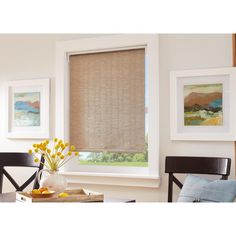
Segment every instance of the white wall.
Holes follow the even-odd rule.
[[[234,146],[233,142],[194,142],[170,141],[169,118],[169,70],[176,70],[232,66],[231,53],[231,35],[203,35],[161,35],[160,38],[160,98],[161,103],[160,108],[160,167],[162,182],[159,189],[138,188],[107,186],[95,186],[91,185],[86,187],[100,192],[104,192],[107,196],[119,198],[134,198],[140,201],[166,201],[167,197],[167,177],[164,173],[164,161],[166,155],[193,155],[216,156],[224,156],[232,158],[232,166],[231,177],[234,177]],[[3,85],[6,80],[14,79],[46,77],[54,77],[54,68],[55,44],[56,40],[65,40],[79,38],[79,35],[26,35],[22,36],[18,35],[0,35],[0,101],[4,101],[4,90]],[[5,125],[4,122],[0,122],[0,151],[27,151],[30,146],[33,142],[24,140],[18,141],[12,141],[5,139],[3,130]],[[17,175],[26,175],[29,171],[21,171],[14,169]],[[10,191],[11,189],[6,182],[3,191]],[[4,114],[5,104],[0,107],[0,114]],[[54,87],[52,87],[52,97],[54,94]],[[52,109],[54,102],[52,101]]]
[[[206,141],[198,142],[190,141],[186,142],[180,141],[170,141],[169,112],[169,73],[170,70],[174,70],[206,68],[224,67],[232,66],[232,54],[231,56],[232,44],[231,35],[162,35],[160,38],[160,69],[161,67],[160,75],[161,79],[160,84],[161,89],[160,93],[161,99],[160,112],[161,110],[160,125],[161,141],[160,145],[161,171],[163,178],[161,189],[161,196],[157,199],[165,200],[166,191],[167,179],[163,172],[164,172],[164,164],[165,156],[169,155],[214,156],[227,157],[232,158],[232,166],[231,177],[234,177],[235,168],[234,159],[234,146],[233,142],[204,142]]]
[[[52,136],[54,131],[53,121],[54,113],[54,73],[55,51],[55,42],[58,41],[78,38],[81,36],[75,35],[26,35],[0,35],[0,99],[1,103],[0,108],[0,152],[26,152],[36,140],[12,140],[6,139],[4,134],[6,125],[5,118],[5,106],[6,108],[5,100],[6,96],[5,91],[5,82],[8,80],[37,78],[48,77],[52,78],[52,91],[51,95],[52,99],[51,106],[52,120],[51,118]],[[24,181],[33,170],[29,170],[24,168],[14,168],[10,173],[15,173],[16,176],[20,183]],[[10,191],[14,189],[9,183],[4,181],[3,192]],[[21,179],[19,179],[20,175]]]

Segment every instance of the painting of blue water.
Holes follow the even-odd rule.
[[[26,92],[22,93],[14,93],[14,126],[19,127],[23,127],[40,126],[40,93],[38,92]]]

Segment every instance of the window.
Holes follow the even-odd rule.
[[[141,167],[148,167],[148,148],[147,125],[145,121],[147,117],[147,98],[146,100],[147,85],[145,82],[145,48],[137,49],[107,52],[71,55],[69,58],[70,82],[70,142],[74,144],[80,150],[80,165],[132,166]]]
[[[65,167],[66,175],[74,181],[79,174],[78,182],[83,183],[93,183],[99,180],[99,185],[100,183],[116,185],[129,185],[128,182],[133,186],[157,186],[159,175],[159,104],[158,81],[158,35],[117,35],[111,36],[82,39],[57,43],[56,58],[56,114],[55,135],[59,138],[70,140],[74,143],[78,134],[72,132],[75,130],[72,128],[78,124],[78,128],[76,132],[80,132],[77,146],[78,146],[82,155],[80,163],[74,159]],[[115,127],[111,123],[112,119],[108,119],[106,115],[110,111],[103,110],[108,108],[96,102],[102,98],[105,104],[110,103],[105,98],[110,96],[103,95],[99,97],[94,97],[95,94],[99,94],[100,88],[107,83],[102,82],[97,84],[96,88],[89,89],[89,91],[97,90],[99,92],[88,94],[87,85],[81,85],[85,90],[79,92],[87,95],[78,97],[83,99],[87,96],[91,101],[85,101],[81,107],[90,105],[93,109],[86,109],[78,112],[79,121],[73,120],[75,110],[72,106],[74,97],[71,93],[77,93],[79,90],[77,85],[71,84],[70,77],[75,72],[70,69],[71,60],[88,57],[92,58],[97,62],[98,56],[115,55],[119,54],[120,62],[124,54],[131,56],[130,52],[135,53],[139,52],[143,61],[142,65],[143,73],[140,92],[141,96],[132,96],[132,103],[125,104],[126,99],[120,99],[125,92],[125,89],[130,92],[130,85],[125,84],[128,88],[123,88],[125,85],[114,80],[115,86],[122,87],[117,91],[121,94],[114,95],[116,102],[127,105],[126,110],[130,106],[134,107],[137,102],[142,109],[138,109],[131,112],[127,111],[128,117],[132,117],[132,113],[140,118],[135,122],[126,121],[123,132],[130,135],[110,143],[109,137],[118,137],[115,131]],[[85,120],[86,114],[82,120],[80,114],[84,115],[87,111],[91,111],[90,116],[95,113],[96,121],[98,121],[97,129],[100,133],[101,141],[97,136],[94,141],[93,133],[87,132],[87,125],[84,126],[79,123]],[[82,73],[89,73],[91,82],[95,76],[91,74],[90,68],[93,68],[94,62],[92,66],[86,63],[87,69],[79,71]],[[116,107],[114,107],[114,116],[118,117],[123,113],[117,113]],[[100,107],[92,107],[91,100]],[[107,90],[102,90],[105,94],[111,89],[110,84]],[[120,72],[125,63],[120,63]],[[138,182],[130,179],[138,177]],[[100,122],[104,116],[106,122]],[[81,141],[82,134],[86,140]],[[103,132],[108,132],[109,135],[103,135]],[[94,116],[89,122],[93,123]],[[106,65],[108,72],[110,67]],[[98,74],[103,72],[98,70]],[[125,73],[130,73],[128,69]],[[107,146],[103,147],[104,142]],[[110,135],[109,132],[114,129]],[[106,142],[102,141],[107,138]]]

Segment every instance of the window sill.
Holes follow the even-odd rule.
[[[83,172],[82,172],[61,172],[62,175],[66,177],[67,181],[70,186],[78,184],[88,184],[103,185],[122,186],[139,187],[154,188],[158,188],[160,184],[160,180],[159,176],[147,175],[128,174],[106,173]]]

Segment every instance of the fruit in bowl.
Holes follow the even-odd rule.
[[[42,193],[49,190],[47,189],[49,188],[43,187],[39,188],[38,191],[40,191]]]
[[[28,193],[32,196],[30,197],[37,198],[47,198],[52,197],[55,192],[56,191],[48,190],[47,188],[43,187],[42,188],[36,189],[34,189]]]

